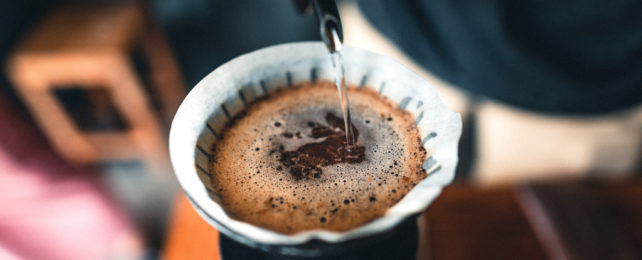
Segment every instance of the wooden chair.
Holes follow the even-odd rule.
[[[148,18],[140,4],[128,2],[108,5],[76,5],[55,9],[36,26],[17,47],[8,60],[8,75],[19,95],[49,140],[58,151],[71,162],[83,164],[126,159],[140,159],[154,171],[169,171],[169,164],[166,137],[166,130],[173,115],[185,94],[185,88],[172,55],[162,34]],[[108,110],[112,107],[123,126],[116,130],[106,131],[87,130],[72,113],[87,110]],[[88,93],[89,107],[69,110],[56,93],[71,89]],[[142,66],[146,72],[137,71]]]

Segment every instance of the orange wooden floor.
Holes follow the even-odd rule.
[[[180,194],[175,202],[166,239],[164,254],[164,259],[171,260],[209,259],[216,260],[220,260],[219,247],[219,234],[217,230],[211,226],[201,218],[183,194]]]

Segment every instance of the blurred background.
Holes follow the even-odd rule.
[[[634,1],[567,1],[561,4],[553,1],[349,1],[338,1],[346,44],[392,57],[431,82],[450,109],[461,114],[464,121],[456,179],[420,219],[422,228],[418,253],[420,259],[641,259],[642,250],[642,109],[642,4]],[[184,198],[172,172],[167,151],[167,137],[172,117],[184,96],[198,81],[221,64],[244,53],[279,43],[321,40],[314,15],[297,11],[293,1],[150,0],[146,1],[23,1],[0,1],[0,57],[4,68],[0,74],[0,259],[111,259],[204,258],[218,255],[217,234],[195,214]]]

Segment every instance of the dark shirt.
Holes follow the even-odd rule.
[[[604,113],[626,108],[642,102],[642,1],[630,0],[601,1],[597,0],[540,1],[490,0],[394,0],[360,0],[360,7],[370,22],[412,59],[441,78],[472,94],[484,96],[519,107],[544,112],[569,113]]]

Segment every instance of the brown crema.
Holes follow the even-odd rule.
[[[343,231],[358,227],[384,215],[386,211],[405,196],[426,174],[422,167],[426,154],[412,116],[369,88],[349,88],[353,116],[352,121],[356,144],[347,148],[345,137],[345,130],[334,83],[328,81],[304,82],[288,88],[282,88],[248,105],[245,111],[234,118],[223,133],[223,138],[214,146],[210,168],[213,186],[220,195],[220,202],[228,214],[233,218],[278,232],[289,234],[312,229]]]

